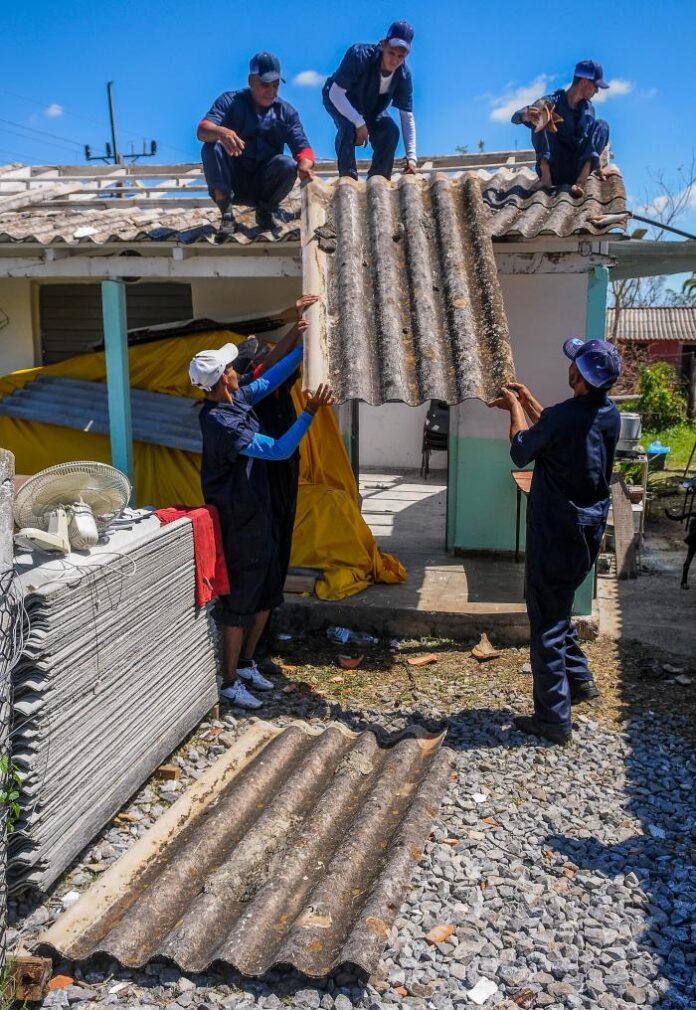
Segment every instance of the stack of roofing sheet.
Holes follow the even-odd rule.
[[[21,555],[17,559],[30,628],[21,660],[15,671],[15,713],[14,758],[22,775],[23,815],[10,845],[8,877],[13,891],[29,886],[45,890],[216,702],[216,653],[208,615],[195,607],[192,524],[186,518],[161,528],[157,519],[151,516],[131,528],[118,530],[86,555],[48,561],[46,555]]]

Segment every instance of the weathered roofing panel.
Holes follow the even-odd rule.
[[[346,178],[329,187],[318,181],[308,186],[303,239],[303,274],[306,289],[321,294],[320,303],[309,312],[310,329],[305,339],[305,374],[309,388],[329,380],[339,402],[355,397],[374,405],[397,399],[414,406],[432,398],[455,404],[469,397],[492,398],[514,374],[507,322],[480,187],[475,175],[452,177],[438,173],[428,179],[405,176],[396,185],[376,176],[363,185]]]
[[[490,211],[491,234],[495,238],[504,237],[530,239],[545,235],[563,237],[585,234],[590,235],[601,235],[613,228],[624,227],[628,218],[625,189],[622,177],[615,173],[601,181],[595,174],[590,177],[585,188],[585,195],[580,199],[572,197],[567,185],[548,191],[538,188],[538,176],[533,171],[524,168],[514,170],[502,169],[492,176],[480,176],[484,201]]]
[[[153,177],[153,171],[136,179],[99,176],[79,178],[33,178],[26,183],[39,187],[22,192],[0,192],[0,244],[21,242],[49,245],[91,246],[172,241],[183,244],[215,243],[220,212],[206,199],[200,166],[186,164],[167,168],[181,185],[156,187],[144,184]],[[582,234],[599,235],[626,223],[626,196],[621,176],[615,175],[603,181],[591,176],[584,199],[572,199],[566,186],[549,193],[535,189],[538,178],[532,170],[517,163],[500,167],[501,159],[493,152],[487,159],[477,156],[432,159],[433,166],[451,174],[461,168],[479,180],[495,239],[508,236],[529,239],[542,235],[562,237]],[[274,232],[258,230],[254,210],[240,206],[233,208],[239,229],[225,241],[225,245],[247,245],[253,242],[298,241],[299,232],[300,191],[298,186],[285,202]],[[428,180],[439,173],[423,169],[418,178]],[[494,173],[480,167],[482,160],[487,160]]]
[[[0,415],[52,424],[84,431],[106,434],[110,432],[106,383],[102,383],[41,374],[40,377],[0,399]],[[193,452],[201,452],[202,439],[195,399],[131,388],[133,438],[137,441]]]
[[[39,942],[77,961],[104,951],[127,967],[140,967],[151,959],[169,958],[184,971],[202,971],[215,961],[237,968],[246,975],[262,975],[276,965],[291,965],[308,976],[320,977],[345,964],[369,973],[375,969],[447,784],[452,760],[439,748],[443,738],[419,733],[381,742],[372,731],[356,735],[337,723],[318,730],[299,723],[284,730],[258,722],[115,864],[41,937]]]
[[[607,332],[613,334],[616,325],[616,340],[621,341],[632,341],[646,343],[658,341],[676,341],[696,344],[696,306],[677,307],[622,308],[618,313],[618,325],[616,309],[608,309]]]

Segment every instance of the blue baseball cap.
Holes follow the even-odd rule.
[[[254,75],[258,75],[263,83],[271,83],[279,80],[284,81],[281,75],[281,69],[279,60],[275,55],[264,51],[254,55],[250,61],[249,68],[250,74]]]
[[[390,25],[386,37],[386,39],[390,46],[403,48],[409,53],[414,36],[414,29],[407,21],[396,21]]]
[[[603,70],[602,65],[595,61],[591,60],[584,60],[577,63],[574,72],[574,76],[590,80],[594,82],[599,89],[607,89],[611,86],[603,80]]]
[[[619,377],[621,373],[621,359],[614,345],[606,341],[595,339],[584,341],[576,337],[566,340],[563,346],[563,352],[570,360],[574,361],[580,373],[587,383],[594,388],[600,389],[614,383]]]

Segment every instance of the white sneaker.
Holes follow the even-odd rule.
[[[247,667],[237,669],[237,673],[238,677],[251,684],[252,687],[258,690],[273,690],[275,685],[261,673],[257,666],[255,661],[252,661],[252,665]]]
[[[232,684],[220,689],[220,698],[225,701],[240,708],[251,709],[257,709],[261,707],[262,702],[249,692],[243,683],[239,679]]]

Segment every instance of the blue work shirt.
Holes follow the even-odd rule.
[[[253,408],[251,386],[245,386],[234,392],[232,403],[222,403],[206,399],[201,409],[199,419],[203,437],[201,468],[201,483],[205,501],[224,512],[234,505],[247,505],[257,508],[271,505],[266,464],[242,455],[260,429],[260,424]]]
[[[561,88],[549,95],[545,96],[542,100],[554,106],[557,114],[562,118],[563,122],[557,123],[557,130],[556,139],[569,148],[576,148],[584,141],[592,124],[595,120],[595,110],[591,100],[581,100],[575,108],[570,107],[566,90]],[[523,123],[522,116],[526,109],[523,108],[514,113],[511,119],[513,124],[518,125]],[[533,124],[525,124],[534,129]]]
[[[243,168],[254,169],[260,163],[266,163],[276,156],[283,153],[286,143],[295,159],[303,151],[310,147],[297,111],[288,103],[278,98],[268,109],[258,112],[253,102],[250,89],[226,92],[219,96],[204,118],[215,124],[232,130],[245,141],[245,149],[237,159]]]
[[[395,70],[387,93],[380,95],[381,64],[382,52],[379,44],[355,44],[347,50],[336,72],[327,81],[325,87],[327,93],[333,82],[346,91],[346,96],[351,105],[360,113],[367,122],[374,120],[392,104],[401,111],[413,112],[413,89],[411,73],[405,62]]]
[[[605,521],[607,515],[614,455],[620,429],[620,414],[606,394],[598,392],[574,397],[544,410],[537,423],[515,435],[511,444],[510,454],[516,466],[525,466],[534,460],[535,466],[529,498],[528,516],[552,525],[563,525],[569,521],[586,524]]]

